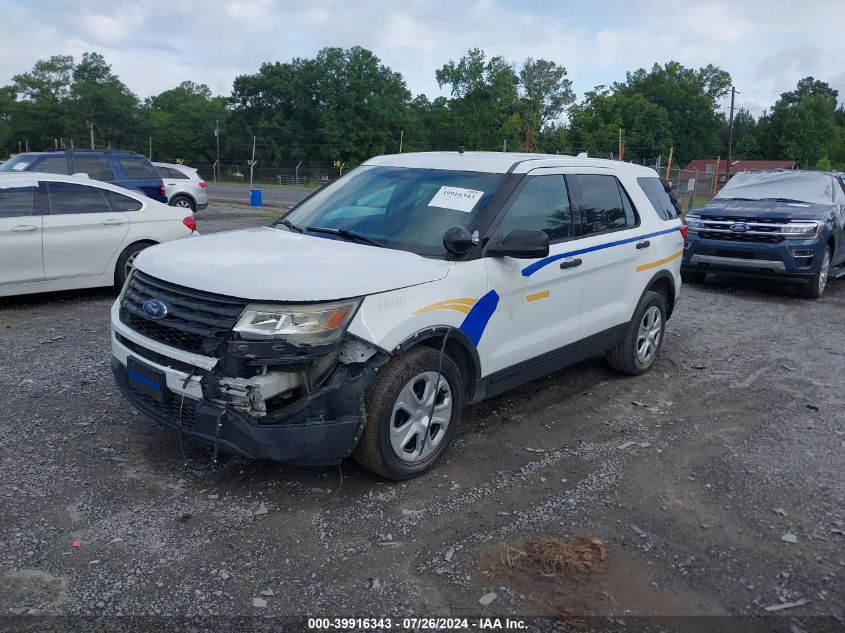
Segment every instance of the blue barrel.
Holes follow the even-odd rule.
[[[258,207],[262,206],[262,189],[250,189],[250,205],[253,207]]]

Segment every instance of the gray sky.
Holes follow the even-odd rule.
[[[311,0],[296,2],[265,0],[134,0],[130,3],[107,0],[4,0],[0,30],[0,85],[8,84],[14,74],[29,70],[37,59],[67,53],[78,59],[84,51],[100,51],[129,88],[142,98],[166,90],[187,79],[208,84],[214,93],[228,95],[235,75],[256,72],[261,62],[313,56],[322,47],[359,45],[369,49],[404,77],[411,91],[433,97],[443,93],[435,81],[434,70],[476,46],[517,64],[527,57],[552,59],[566,67],[578,97],[596,85],[624,79],[626,71],[674,59],[693,68],[712,63],[730,72],[741,95],[737,99],[756,116],[776,100],[780,92],[792,89],[799,78],[810,75],[828,82],[845,98],[845,11],[841,0],[806,0],[800,3],[775,0],[710,0],[697,2],[654,0],[531,1],[499,0],[355,0]]]

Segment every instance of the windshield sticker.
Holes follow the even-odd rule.
[[[442,186],[427,205],[430,207],[436,207],[456,210],[464,212],[471,212],[478,201],[482,197],[485,192],[457,187]]]
[[[29,164],[29,162],[21,162],[17,163],[12,166],[12,170],[17,171],[23,171]]]

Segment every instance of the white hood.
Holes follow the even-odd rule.
[[[442,279],[448,273],[449,265],[446,261],[427,258],[408,252],[298,234],[279,229],[261,227],[173,241],[144,250],[133,263],[138,269],[154,277],[187,287],[239,298],[278,302],[303,302],[339,299],[378,293]]]

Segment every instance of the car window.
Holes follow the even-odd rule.
[[[637,180],[642,190],[657,212],[660,217],[665,220],[671,220],[678,218],[678,213],[672,201],[663,184],[658,177],[639,177]]]
[[[137,157],[119,157],[118,161],[129,179],[159,179],[160,177],[158,173],[155,169],[145,158]]]
[[[103,190],[104,194],[110,203],[114,211],[119,212],[136,211],[140,210],[143,206],[141,202],[131,197],[109,190]]]
[[[35,187],[31,186],[21,187],[4,187],[0,186],[0,218],[28,216],[33,215],[33,208]]]
[[[581,193],[582,203],[582,222],[581,235],[589,235],[622,229],[636,225],[637,221],[633,206],[616,178],[608,175],[576,175],[576,179]]]
[[[41,173],[50,173],[55,174],[68,175],[67,158],[63,155],[61,156],[49,157],[45,158],[36,164],[34,166],[30,171]]]
[[[90,213],[111,213],[112,209],[103,194],[103,190],[96,187],[77,184],[57,182],[48,182],[49,206],[51,215]]]
[[[101,156],[93,156],[75,155],[72,159],[74,173],[86,173],[91,179],[106,181],[114,180],[114,173],[107,159]]]
[[[175,179],[189,179],[189,176],[185,174],[177,169],[173,168],[167,168],[168,177]]]
[[[532,176],[520,190],[507,212],[500,226],[501,234],[506,235],[514,230],[539,230],[547,233],[551,242],[566,240],[573,236],[570,202],[564,177],[560,175]]]

